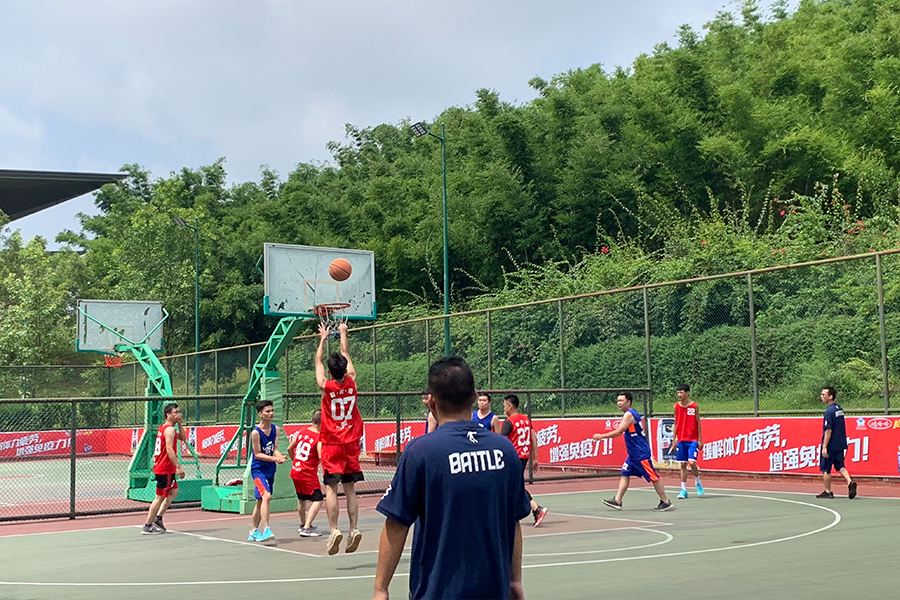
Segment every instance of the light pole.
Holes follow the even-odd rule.
[[[444,355],[449,357],[451,353],[449,311],[449,265],[447,187],[446,147],[445,126],[441,123],[441,136],[437,135],[428,130],[424,122],[419,122],[409,126],[415,137],[429,135],[439,140],[441,144],[442,154],[443,211],[443,268],[444,298]]]
[[[199,301],[200,297],[199,286],[199,219],[195,218],[194,226],[189,225],[183,218],[177,217],[172,220],[176,226],[190,229],[194,232],[195,242],[195,350],[194,366],[195,374],[195,395],[199,396],[199,355],[200,345],[199,322]],[[195,423],[199,421],[199,400],[196,400],[195,407]]]

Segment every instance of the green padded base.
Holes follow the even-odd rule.
[[[176,503],[183,502],[196,502],[201,500],[201,489],[212,484],[212,479],[188,479],[186,480],[178,480],[179,493],[176,499]],[[152,502],[156,496],[156,482],[154,480],[149,482],[145,488],[132,488],[127,491],[126,495],[127,499],[144,502]]]

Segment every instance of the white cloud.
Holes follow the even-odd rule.
[[[343,139],[345,122],[364,127],[405,119],[430,119],[449,106],[472,104],[476,88],[497,89],[505,101],[523,103],[535,97],[526,82],[536,74],[548,79],[555,74],[601,62],[607,69],[629,65],[640,52],[651,52],[656,42],[673,41],[679,25],[688,21],[698,29],[714,16],[726,0],[634,0],[628,3],[600,0],[333,0],[329,2],[213,0],[139,2],[135,0],[28,1],[5,1],[0,33],[0,132],[15,143],[0,143],[0,168],[76,169],[83,165],[143,164],[160,177],[185,166],[194,168],[226,155],[231,181],[257,179],[260,164],[268,164],[286,177],[296,163],[329,159],[326,142]]]

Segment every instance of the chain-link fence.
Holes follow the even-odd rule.
[[[146,398],[90,398],[73,400],[59,399],[0,400],[0,521],[68,517],[119,512],[137,512],[147,510],[147,503],[127,499],[130,463],[143,431]],[[615,419],[621,416],[614,402],[618,391],[610,389],[558,390],[493,390],[495,411],[500,412],[504,395],[514,393],[520,397],[522,411],[531,416],[542,446],[550,444],[549,457],[538,471],[528,472],[531,480],[618,474],[619,463],[612,464],[611,446],[592,441],[600,419]],[[383,492],[392,478],[402,450],[411,439],[425,433],[425,411],[419,393],[387,393],[369,392],[359,394],[358,405],[366,425],[361,462],[366,480],[356,487],[362,493]],[[198,477],[215,481],[217,460],[238,429],[239,411],[223,410],[221,406],[239,407],[240,396],[172,398],[185,408],[189,442],[200,456],[199,464],[184,467],[189,478]],[[321,401],[320,394],[289,394],[284,397],[285,433],[290,434],[306,423]],[[213,425],[195,425],[188,416],[193,403],[199,401],[201,414],[215,410],[210,403],[219,403],[222,420]],[[650,390],[633,390],[636,405],[645,415],[650,409]],[[225,471],[221,484],[242,473]],[[198,505],[195,499],[178,505]]]
[[[647,388],[666,400],[651,408],[654,414],[669,414],[676,384],[687,383],[707,414],[749,414],[818,412],[818,391],[826,384],[837,388],[842,406],[848,411],[897,412],[890,399],[900,384],[888,367],[900,352],[900,250],[741,273],[706,277],[450,315],[451,351],[471,363],[479,387],[532,389]],[[350,343],[361,392],[415,392],[425,387],[428,365],[443,353],[443,315],[430,318],[352,328]],[[139,366],[130,362],[120,367],[0,367],[0,398],[141,396],[147,381]],[[161,359],[177,396],[245,394],[254,362],[263,348],[262,343]],[[319,337],[311,332],[295,339],[278,365],[286,393],[315,393],[314,358]],[[209,424],[232,421],[239,413],[239,401],[195,402],[185,413],[194,423]]]

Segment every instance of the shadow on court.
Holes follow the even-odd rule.
[[[650,594],[686,596],[694,598],[819,598],[823,595],[869,598],[895,598],[893,576],[895,541],[900,533],[896,512],[900,499],[863,497],[851,502],[844,497],[828,501],[787,491],[735,490],[736,482],[717,484],[707,480],[708,496],[677,501],[674,512],[653,513],[657,498],[649,487],[629,490],[621,512],[605,508],[600,500],[611,495],[612,481],[581,482],[576,486],[553,484],[529,486],[533,494],[551,511],[540,528],[532,528],[530,518],[523,521],[525,591],[528,598],[642,598]],[[249,595],[334,599],[371,598],[382,518],[374,509],[378,497],[361,497],[360,529],[365,536],[357,553],[326,556],[327,522],[322,512],[317,520],[323,538],[299,538],[296,513],[273,515],[274,542],[263,544],[248,542],[249,517],[199,511],[173,511],[166,519],[170,534],[143,537],[138,529],[142,516],[32,524],[0,528],[0,599],[20,599],[207,598],[244,600]],[[407,597],[409,557],[405,554],[390,589],[394,598]],[[346,514],[341,514],[341,526],[346,531]],[[478,527],[476,515],[469,526]]]

